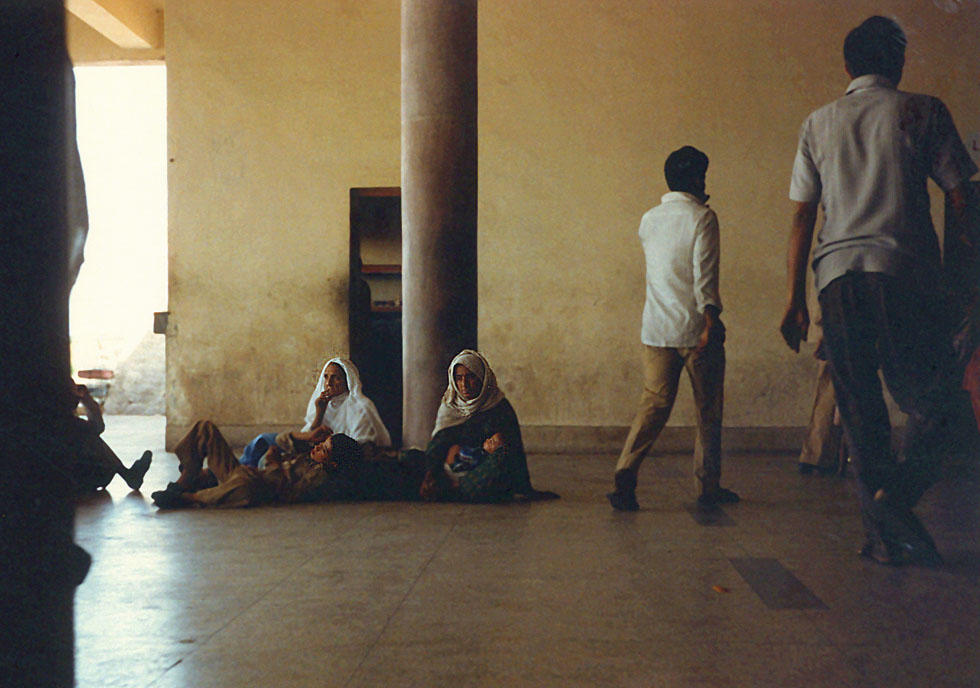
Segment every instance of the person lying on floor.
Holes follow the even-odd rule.
[[[453,358],[448,370],[448,385],[440,404],[432,437],[425,452],[427,470],[419,492],[425,501],[448,500],[474,502],[504,501],[519,496],[529,499],[551,499],[559,497],[556,493],[536,490],[532,487],[518,421],[515,411],[498,386],[493,371],[484,356],[476,351],[465,349]]]
[[[390,436],[373,402],[363,394],[359,371],[350,360],[334,357],[324,365],[308,404],[305,424],[302,430],[291,433],[292,437],[307,442],[317,428],[325,427],[332,433],[344,434],[361,444],[371,443],[379,447],[391,447]],[[268,448],[276,444],[277,437],[282,437],[274,433],[262,433],[254,438],[245,448],[240,461],[243,465],[257,466]],[[287,452],[293,450],[288,444],[279,444],[280,448]]]
[[[342,434],[331,434],[325,426],[318,429],[306,440],[281,440],[291,448],[287,452],[280,449],[278,440],[264,455],[261,468],[241,465],[216,425],[208,420],[197,422],[174,449],[180,464],[180,477],[164,490],[152,493],[153,502],[160,508],[174,508],[190,506],[234,508],[277,502],[284,503],[306,502],[349,498],[352,490],[346,478],[350,473],[349,465],[361,457],[361,448],[353,439]]]
[[[69,403],[74,410],[80,402],[84,408],[86,419],[76,418],[78,424],[77,451],[74,464],[71,472],[77,495],[83,495],[106,487],[116,474],[120,475],[132,490],[139,490],[152,459],[152,452],[146,451],[128,468],[124,465],[116,454],[100,436],[105,429],[105,425],[100,407],[84,384],[76,384],[71,380],[68,395]]]

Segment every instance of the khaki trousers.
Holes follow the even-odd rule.
[[[257,469],[241,465],[217,426],[213,422],[206,420],[197,422],[183,439],[175,446],[174,452],[180,462],[181,475],[178,484],[187,489],[193,489],[201,474],[206,459],[209,469],[219,483],[216,487],[197,490],[192,493],[194,502],[202,506],[239,507],[268,502],[272,499],[271,490],[263,482]]]
[[[712,344],[699,351],[689,348],[644,347],[643,356],[644,388],[630,431],[616,466],[617,471],[627,469],[636,472],[667,422],[676,398],[681,370],[685,369],[691,382],[696,412],[697,429],[694,454],[694,473],[699,494],[710,493],[718,488],[721,469],[721,430],[723,414],[723,392],[725,361],[723,344]]]
[[[831,371],[828,362],[820,361],[818,370],[817,387],[813,407],[805,441],[799,459],[799,463],[816,466],[827,471],[843,472],[847,457],[842,457],[843,431],[839,422],[835,422],[836,410],[836,402]]]

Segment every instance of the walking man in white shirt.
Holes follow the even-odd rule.
[[[788,305],[780,328],[784,339],[795,352],[806,337],[809,321],[805,299],[805,272],[819,204],[824,210],[824,223],[815,242],[813,265],[823,320],[823,335],[851,459],[857,473],[857,487],[867,539],[860,553],[892,566],[914,561],[939,563],[934,543],[911,510],[934,479],[949,430],[943,411],[953,379],[949,321],[940,287],[940,250],[930,215],[927,178],[932,178],[960,211],[965,204],[966,182],[977,170],[961,142],[947,108],[938,98],[896,90],[904,69],[906,38],[901,28],[889,18],[871,17],[849,33],[844,43],[845,66],[852,80],[844,96],[812,113],[803,124],[789,192],[795,206],[788,258]],[[904,444],[905,462],[898,463],[891,451],[889,419],[878,375],[879,367],[895,401],[908,415]]]
[[[705,180],[709,157],[689,145],[669,154],[664,167],[669,192],[662,197],[660,205],[647,212],[641,220],[639,234],[646,260],[646,296],[642,325],[644,390],[627,439],[615,468],[615,491],[607,495],[614,509],[633,512],[639,508],[635,493],[638,468],[668,420],[676,396],[681,370],[686,370],[691,381],[697,414],[694,466],[699,504],[706,506],[739,501],[737,494],[720,486],[725,330],[719,316],[722,308],[719,293],[719,229],[716,214],[706,205]]]

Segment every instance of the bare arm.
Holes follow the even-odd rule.
[[[311,430],[315,429],[321,426],[329,398],[325,391],[315,401],[316,414],[314,419],[310,426]]]
[[[806,304],[806,270],[817,214],[818,202],[795,202],[787,259],[787,307],[779,330],[788,346],[795,351],[799,351],[801,341],[806,341],[809,324],[809,316]]]
[[[294,431],[289,434],[294,442],[305,442],[311,444],[315,444],[321,442],[333,433],[330,428],[321,424],[314,424],[311,430],[307,431]]]
[[[104,420],[99,406],[85,385],[77,385],[75,394],[77,395],[79,402],[83,405],[86,410],[86,416],[89,422],[97,434],[101,434],[105,428]]]

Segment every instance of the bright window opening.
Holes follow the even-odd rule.
[[[77,380],[95,387],[107,387],[105,413],[154,414],[164,413],[164,336],[152,334],[153,312],[167,309],[167,210],[166,71],[163,65],[77,67],[75,71],[78,145],[86,184],[89,224],[84,263],[70,298],[70,325],[72,368]],[[112,371],[108,381],[78,376],[79,371]]]

